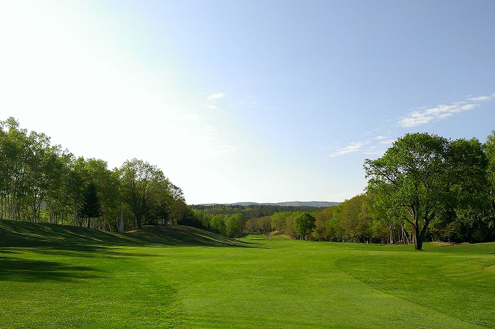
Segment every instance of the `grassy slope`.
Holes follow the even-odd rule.
[[[181,227],[173,228],[148,227],[143,230],[123,235],[92,231],[80,228],[0,221],[0,273],[0,328],[32,328],[73,327],[96,328],[202,328],[206,327],[225,328],[458,328],[495,327],[495,268],[495,244],[486,244],[446,247],[425,246],[426,252],[415,252],[411,246],[381,246],[309,242],[278,239],[270,241],[248,236],[239,243],[204,231]]]

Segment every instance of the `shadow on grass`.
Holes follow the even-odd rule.
[[[32,223],[6,220],[0,220],[0,247],[34,247],[41,246],[61,249],[71,252],[103,252],[112,253],[108,248],[114,246],[142,246],[147,245],[170,246],[194,246],[217,247],[249,247],[250,243],[228,238],[211,232],[191,227],[177,225],[171,226],[146,226],[141,229],[135,230],[125,233],[108,232],[66,225]]]
[[[37,260],[32,260],[9,257],[0,257],[0,281],[34,282],[49,281],[69,282],[81,279],[89,279],[100,278],[100,276],[95,275],[96,270],[90,267],[74,266],[68,266],[62,263]]]
[[[43,255],[49,255],[91,258],[117,258],[154,257],[159,255],[143,253],[138,249],[123,249],[119,247],[133,247],[146,246],[169,247],[175,246],[180,247],[200,246],[209,247],[249,247],[248,243],[224,237],[214,233],[186,226],[146,226],[141,229],[125,233],[106,232],[79,227],[63,225],[0,220],[0,281],[24,281],[28,282],[45,281],[68,281],[82,279],[98,278],[96,270],[90,267],[72,266],[57,262],[34,259],[24,259],[19,256],[25,252],[32,252]]]

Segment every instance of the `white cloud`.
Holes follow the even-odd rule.
[[[372,156],[379,156],[384,154],[385,150],[383,147],[372,146],[367,149],[363,151],[364,156],[365,155]]]
[[[370,142],[353,142],[345,147],[338,149],[334,152],[330,154],[330,157],[334,158],[345,154],[352,153],[359,151],[363,146],[369,143]]]
[[[473,97],[467,99],[471,101],[481,102],[485,101],[489,101],[495,98],[495,93],[492,94],[488,96],[485,96]]]
[[[225,95],[225,93],[221,92],[218,92],[211,94],[207,97],[207,101],[210,102],[214,102],[224,97]]]
[[[473,110],[481,104],[479,102],[489,101],[495,98],[495,92],[494,94],[487,96],[474,97],[468,98],[469,103],[465,101],[452,103],[453,104],[447,105],[441,104],[435,107],[417,110],[413,111],[406,117],[399,120],[398,125],[401,127],[413,127],[428,123],[435,120],[441,120],[452,116],[457,113]]]
[[[385,145],[389,145],[393,143],[395,140],[393,139],[386,139],[388,140],[383,140],[379,143]]]

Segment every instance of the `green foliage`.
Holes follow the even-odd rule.
[[[412,226],[415,239],[415,248],[421,250],[430,223],[447,210],[462,207],[475,206],[478,198],[473,195],[465,195],[474,189],[482,189],[486,172],[486,159],[481,149],[481,144],[475,140],[469,141],[459,140],[451,142],[444,138],[426,133],[406,134],[395,142],[386,152],[383,157],[376,160],[366,160],[365,164],[366,176],[369,180],[368,190],[380,196],[376,200],[383,203],[382,207],[392,208],[398,216],[406,221]]]
[[[225,221],[225,232],[226,236],[231,237],[238,237],[242,234],[245,222],[244,217],[242,214],[235,214],[237,215],[232,215],[227,217]]]
[[[274,215],[274,214],[282,212],[311,212],[324,210],[324,208],[304,206],[290,206],[268,205],[250,205],[248,206],[240,205],[216,204],[214,205],[192,205],[192,209],[200,210],[206,213],[214,215],[220,214],[223,215],[229,215],[242,214],[246,220]]]
[[[171,222],[176,222],[186,215],[187,209],[181,189],[169,182],[158,168],[140,160],[127,161],[120,170],[109,170],[105,161],[96,159],[77,158],[57,145],[50,145],[50,138],[42,134],[20,128],[19,124],[13,117],[0,122],[0,218],[67,224],[84,225],[85,220],[89,227],[107,230],[123,231],[135,225],[142,225],[143,221],[164,224]],[[81,212],[87,205],[84,200],[87,185],[96,184],[98,188],[96,196],[101,208],[101,215],[95,219],[94,215],[88,216],[88,208]]]
[[[102,216],[101,206],[99,200],[97,193],[97,188],[94,183],[90,183],[87,188],[83,198],[83,202],[78,212],[80,218],[88,218],[88,229],[90,226],[90,220],[93,218],[97,218]]]
[[[316,219],[311,214],[307,213],[300,213],[294,220],[294,231],[304,240],[313,230],[316,227],[315,224]]]

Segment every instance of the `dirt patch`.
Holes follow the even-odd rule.
[[[433,242],[434,246],[450,246],[455,245],[455,243],[449,242],[434,242],[434,244]]]
[[[450,242],[434,242],[432,243],[436,246],[445,246],[462,245],[468,245],[471,243],[467,242],[458,243]]]

